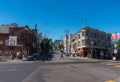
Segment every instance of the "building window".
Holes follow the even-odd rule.
[[[16,34],[13,32],[10,34],[13,36]]]
[[[91,41],[90,40],[86,40],[86,43],[89,47],[91,43]]]
[[[86,31],[86,36],[89,37],[89,31]]]
[[[85,40],[82,40],[82,45],[85,45]]]
[[[75,34],[75,40],[77,40],[77,36]]]
[[[80,48],[80,41],[78,41],[78,45]]]
[[[111,39],[110,35],[108,38],[109,42]]]
[[[85,36],[85,32],[83,30],[82,35],[83,38]]]
[[[90,36],[91,34],[91,37],[93,37],[93,33],[91,32]]]
[[[80,38],[80,34],[78,34],[78,38]]]
[[[97,33],[97,38],[100,39],[100,35],[98,34]]]
[[[18,35],[18,39],[22,39],[22,34],[21,31]]]
[[[101,40],[104,40],[104,36],[102,34],[101,36]]]
[[[98,47],[100,47],[100,43],[101,43],[99,39],[98,41]]]
[[[97,42],[94,41],[94,46],[97,46]]]
[[[94,38],[96,39],[97,38],[97,34],[95,32],[94,34]]]

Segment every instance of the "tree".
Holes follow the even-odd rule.
[[[40,45],[41,47],[42,52],[47,53],[48,53],[51,48],[50,41],[49,39],[45,38],[44,38],[41,43]]]
[[[120,49],[120,39],[117,43],[117,48]]]
[[[63,44],[59,44],[58,48],[60,49],[58,50],[64,49],[64,45]]]

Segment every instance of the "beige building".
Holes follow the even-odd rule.
[[[100,58],[102,54],[102,57],[107,57],[105,56],[111,55],[112,51],[111,53],[111,34],[101,31],[100,31],[96,29],[91,28],[87,26],[82,28],[74,34],[74,38],[72,40],[71,44],[75,50],[77,54],[77,55],[87,57],[85,56],[90,56],[92,53],[92,57],[99,58]]]
[[[55,40],[54,43],[54,49],[57,51],[59,51],[59,45],[62,44],[63,44],[63,40]]]
[[[72,49],[72,41],[73,35],[72,34],[68,34],[64,36],[64,52],[68,55],[69,55],[74,51],[70,50]]]

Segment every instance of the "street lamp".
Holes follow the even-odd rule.
[[[92,40],[91,43],[91,59],[93,55],[93,46],[94,42]]]

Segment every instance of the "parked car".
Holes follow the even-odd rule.
[[[53,55],[51,54],[49,54],[41,52],[42,53],[36,53],[32,55],[27,56],[24,60],[31,61],[40,60],[44,60],[42,61],[48,60],[48,61],[52,59],[53,57]]]
[[[27,60],[29,61],[33,61],[37,60],[37,58],[31,55],[32,56],[27,56]]]
[[[3,58],[0,58],[0,62],[7,61]]]
[[[48,61],[52,59],[53,57],[53,55],[51,54],[41,52],[39,58],[39,60],[44,60],[42,61],[47,60],[48,60]]]
[[[23,58],[24,61],[35,61],[39,59],[40,53],[36,53],[32,55],[29,55]]]

